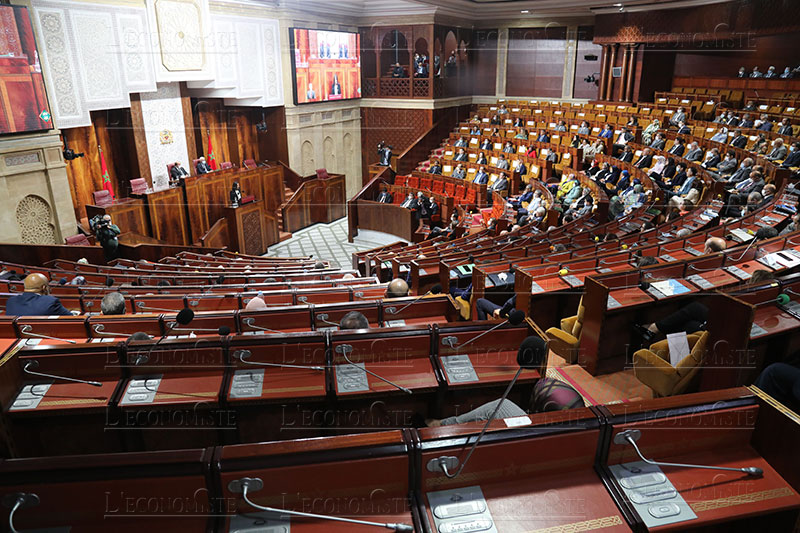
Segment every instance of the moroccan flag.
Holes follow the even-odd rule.
[[[103,189],[108,191],[113,199],[115,199],[115,194],[111,183],[104,156],[104,154],[101,147],[99,145],[98,147],[100,155],[101,169],[103,184]]]
[[[208,135],[208,151],[207,162],[212,170],[217,170],[217,164],[215,158],[214,152],[213,151],[212,140],[210,135]]]

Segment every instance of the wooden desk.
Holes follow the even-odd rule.
[[[422,240],[421,235],[416,235],[416,231],[419,226],[419,221],[415,212],[394,204],[383,204],[372,201],[357,199],[358,227],[362,229],[366,229],[378,231],[395,235],[409,242],[418,242]]]
[[[249,255],[261,255],[265,253],[269,245],[267,237],[263,208],[263,202],[258,200],[237,207],[227,206],[222,210],[228,222],[229,238],[229,250]]]
[[[145,203],[153,237],[159,240],[168,242],[172,244],[188,245],[192,242],[186,212],[184,196],[181,188],[176,187],[152,192],[147,192],[141,196]]]
[[[131,232],[146,236],[151,235],[145,202],[140,198],[124,198],[107,206],[85,205],[87,216],[90,219],[96,215],[102,216],[107,214],[112,217],[112,223],[117,225],[123,233]]]

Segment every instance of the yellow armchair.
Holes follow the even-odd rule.
[[[649,349],[642,349],[635,352],[633,357],[634,373],[639,380],[653,390],[655,396],[663,397],[680,394],[686,390],[703,365],[706,355],[706,346],[709,333],[706,330],[687,335],[688,342],[691,352],[674,367],[669,362],[669,348],[666,340],[660,341],[651,345]]]
[[[576,316],[566,317],[560,321],[560,328],[552,327],[545,332],[548,338],[550,349],[571,364],[575,363],[578,358],[578,353],[585,310],[581,299]]]

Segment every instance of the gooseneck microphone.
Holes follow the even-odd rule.
[[[176,321],[168,324],[167,331],[152,344],[144,356],[140,354],[137,357],[134,363],[137,366],[145,364],[149,361],[153,350],[160,344],[162,340],[168,336],[177,325],[187,325],[194,319],[194,312],[187,307],[179,312],[176,316]]]
[[[264,331],[272,333],[282,334],[282,331],[274,330],[255,325],[255,318],[251,317],[247,317],[242,319],[242,323],[249,327],[249,328],[253,330]]]
[[[402,307],[403,308],[398,309],[393,306],[386,308],[387,313],[395,315],[401,312],[412,305],[416,303],[425,297],[429,295],[436,295],[441,294],[442,290],[441,284],[434,284],[429,291],[422,295],[416,298],[409,303]]]
[[[327,313],[321,313],[316,315],[316,318],[322,322],[327,324],[333,326],[339,327],[339,324],[332,322],[328,320],[329,316]]]
[[[688,468],[694,468],[731,471],[744,473],[753,476],[763,476],[763,469],[756,467],[743,467],[739,468],[703,465],[687,464],[663,462],[655,461],[645,458],[636,444],[636,442],[641,436],[641,431],[635,429],[631,430],[624,430],[617,433],[614,437],[614,443],[619,445],[624,444],[630,444],[634,449],[642,461],[651,465]]]
[[[37,494],[33,493],[27,493],[19,492],[5,495],[2,499],[2,505],[5,507],[10,509],[8,520],[9,531],[12,533],[21,533],[16,528],[14,522],[14,517],[17,511],[27,508],[37,506],[40,504],[40,500]]]
[[[55,375],[37,372],[33,370],[39,367],[39,363],[38,360],[30,360],[25,363],[23,370],[24,372],[31,375],[53,379],[77,383],[86,384],[98,387],[102,386],[101,382],[71,378],[64,376]]]
[[[327,515],[322,515],[269,507],[259,505],[251,501],[248,496],[249,491],[257,492],[263,488],[263,481],[259,478],[252,478],[246,477],[240,479],[231,481],[228,485],[228,490],[233,493],[237,494],[241,493],[243,500],[253,508],[282,515],[286,515],[350,523],[384,528],[390,530],[398,532],[414,532],[413,526],[401,523],[384,523],[353,519]]]
[[[336,346],[335,352],[343,355],[343,357],[347,363],[367,373],[380,380],[385,382],[402,391],[408,394],[412,394],[411,390],[405,387],[399,385],[385,378],[384,378],[365,368],[367,367],[362,368],[350,360],[347,354],[353,350],[352,346],[348,344],[340,344]]]
[[[47,339],[56,340],[76,345],[77,341],[69,339],[65,339],[32,332],[32,325],[26,324],[21,326],[20,331],[23,335],[30,337],[42,338]]]
[[[275,363],[259,362],[255,362],[247,360],[252,356],[252,352],[249,350],[238,350],[233,353],[234,358],[238,359],[242,363],[247,365],[258,366],[289,368],[309,369],[310,370],[323,371],[326,369],[321,366],[311,366]]]
[[[523,340],[517,353],[517,362],[520,367],[508,385],[504,392],[463,461],[459,462],[469,442],[468,437],[457,456],[442,456],[429,460],[426,467],[429,472],[441,472],[450,479],[456,478],[463,471],[471,456],[491,424],[524,369],[539,369],[548,356],[549,349],[546,341],[539,337],[531,336]],[[459,468],[452,474],[450,468]]]
[[[512,324],[514,326],[521,324],[525,318],[525,311],[515,309],[509,313],[509,317],[504,321],[499,323],[462,344],[457,344],[457,337],[453,336],[447,336],[442,339],[442,344],[454,348],[456,347],[461,348],[489,333],[508,323]]]

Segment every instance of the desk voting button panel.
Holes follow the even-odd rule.
[[[152,403],[154,400],[162,379],[162,375],[153,375],[155,376],[139,377],[131,379],[119,405],[136,405]]]
[[[277,513],[267,512],[257,512],[244,515],[238,514],[232,517],[229,524],[228,533],[291,533],[291,526],[288,518],[281,518]]]
[[[403,319],[398,319],[394,320],[389,320],[385,321],[385,325],[388,327],[396,327],[405,326],[406,324],[405,320]]]
[[[35,409],[39,404],[51,387],[52,383],[42,383],[38,384],[25,385],[19,393],[9,409],[11,411],[20,410]]]
[[[340,364],[335,366],[337,392],[341,393],[358,392],[364,392],[370,390],[364,363],[355,363],[354,365],[346,364]]]
[[[747,280],[751,278],[751,274],[735,266],[728,266],[722,268],[734,276],[735,276],[741,280]]]
[[[441,356],[443,368],[451,383],[458,383],[477,382],[479,379],[468,355]]]
[[[261,397],[263,391],[264,377],[264,369],[244,369],[235,371],[231,384],[229,398],[257,398]]]
[[[430,507],[437,533],[466,533],[475,532],[498,533],[485,499],[479,486],[471,486],[460,488],[426,493]]]
[[[648,528],[666,525],[696,519],[697,517],[690,507],[680,495],[666,476],[659,467],[640,461],[618,465],[609,465],[612,473],[622,488],[626,496]]]

